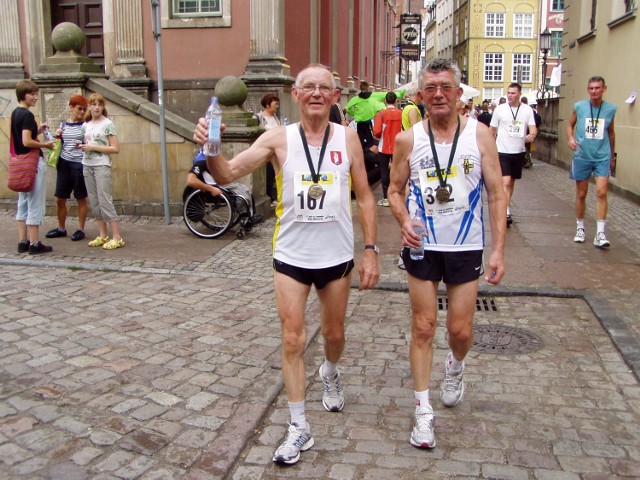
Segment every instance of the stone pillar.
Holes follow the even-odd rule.
[[[142,2],[126,0],[111,0],[104,2],[112,4],[110,9],[105,8],[105,12],[112,10],[115,39],[115,56],[111,73],[111,80],[121,86],[148,99],[151,80],[147,75],[144,56],[142,29]]]
[[[280,98],[280,119],[287,117],[291,119],[293,112],[290,95],[290,89],[295,80],[290,75],[290,68],[284,55],[284,46],[285,30],[284,26],[285,0],[251,0],[250,9],[250,18],[251,22],[250,31],[250,55],[243,79],[248,88],[248,97],[246,105],[252,112],[256,113],[262,110],[260,103],[262,96],[267,93],[276,93]]]
[[[20,40],[20,27],[18,15],[18,4],[13,0],[0,0],[0,9],[3,13],[0,17],[0,79],[22,79],[25,77],[24,66],[22,63],[22,52]]]
[[[242,107],[247,98],[248,92],[247,86],[239,77],[229,76],[223,78],[218,81],[213,93],[218,97],[222,112],[222,120],[226,127],[222,137],[222,152],[227,159],[231,159],[248,148],[264,131],[252,114]],[[271,199],[266,196],[265,192],[266,178],[265,169],[261,168],[239,180],[250,189],[255,199],[256,211],[266,217],[270,216],[272,211],[270,207]]]

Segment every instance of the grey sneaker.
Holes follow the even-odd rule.
[[[580,243],[584,243],[585,241],[585,232],[584,228],[577,228],[577,230],[574,238],[574,242]]]
[[[604,232],[600,232],[595,236],[593,244],[597,247],[600,248],[606,248],[610,246],[610,242],[607,239]]]
[[[445,407],[453,407],[459,403],[463,396],[464,392],[463,374],[464,368],[464,363],[462,363],[462,367],[457,371],[451,370],[449,366],[452,357],[452,353],[450,352],[445,363],[445,376],[441,392],[441,401]]]
[[[322,373],[322,364],[319,370],[319,376],[323,383],[323,397],[322,402],[325,409],[330,412],[338,412],[342,410],[344,406],[344,397],[343,388],[340,381],[340,375],[338,371],[333,378],[324,377]]]
[[[426,406],[421,406],[417,407],[414,416],[414,427],[411,434],[410,441],[411,445],[420,448],[425,448],[430,449],[435,447],[436,443],[434,430],[435,422],[435,418],[431,405]]]
[[[297,463],[300,457],[300,452],[309,450],[314,444],[314,438],[311,436],[309,423],[307,422],[305,428],[301,428],[295,423],[290,424],[288,430],[287,435],[283,443],[275,450],[272,460],[273,462],[285,464],[289,465]]]

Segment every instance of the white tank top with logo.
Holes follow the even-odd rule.
[[[446,176],[446,183],[451,197],[445,202],[439,202],[436,197],[436,191],[440,184],[437,175],[429,138],[422,121],[413,126],[414,139],[413,150],[409,160],[410,164],[409,194],[407,198],[407,208],[412,218],[417,211],[426,224],[428,236],[425,243],[426,250],[452,252],[459,251],[482,250],[484,246],[482,195],[483,182],[481,168],[481,157],[476,140],[477,120],[469,118],[466,127],[461,131],[450,171],[445,173],[453,144],[436,144],[436,150],[443,178]]]
[[[331,267],[353,259],[353,229],[351,213],[351,190],[350,163],[347,153],[345,127],[332,123],[333,130],[327,145],[320,171],[319,184],[323,190],[321,198],[315,199],[309,195],[309,187],[313,184],[299,129],[299,123],[286,126],[287,144],[287,158],[276,179],[279,197],[276,212],[277,219],[273,239],[273,250],[274,258],[288,264],[299,267],[314,269]],[[314,169],[317,173],[320,147],[309,146]]]

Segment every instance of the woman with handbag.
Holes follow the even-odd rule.
[[[47,232],[46,237],[51,238],[66,237],[67,202],[73,193],[77,203],[78,221],[78,229],[71,236],[71,241],[79,241],[85,238],[84,229],[88,210],[87,191],[83,174],[83,152],[79,147],[84,141],[83,125],[88,103],[85,97],[81,95],[73,95],[69,101],[70,114],[68,119],[62,123],[56,133],[56,137],[61,137],[62,145],[58,162],[56,167],[57,173],[55,196],[56,200],[58,227]]]
[[[46,164],[40,148],[53,149],[55,141],[40,142],[37,137],[47,128],[46,123],[38,127],[34,114],[29,109],[35,106],[38,100],[39,88],[32,80],[21,80],[16,87],[16,94],[19,105],[11,114],[11,138],[12,160],[20,159],[20,162],[32,162],[37,166],[29,175],[34,177],[33,186],[27,191],[20,189],[18,198],[16,218],[19,236],[18,253],[38,254],[52,252],[52,247],[43,244],[39,239],[39,227],[44,221],[46,187],[45,182]],[[10,160],[10,170],[7,177],[12,177],[12,168]]]

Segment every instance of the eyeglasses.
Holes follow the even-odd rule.
[[[452,92],[456,87],[455,85],[447,84],[443,84],[441,85],[428,85],[423,88],[423,91],[429,95],[432,95],[436,93],[439,88],[441,92],[441,93],[446,94]]]
[[[327,95],[331,93],[335,89],[332,87],[327,85],[311,84],[305,84],[301,86],[295,86],[299,89],[306,94],[310,94],[314,93],[316,89],[319,89],[321,94]]]

